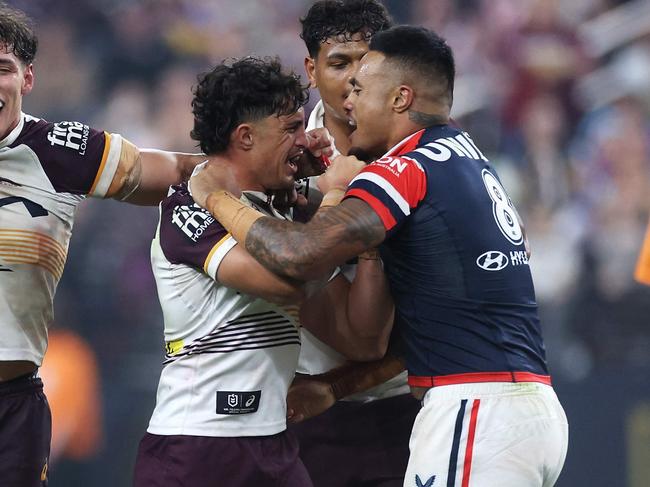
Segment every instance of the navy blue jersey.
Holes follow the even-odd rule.
[[[502,186],[494,169],[466,133],[449,126],[435,126],[411,135],[385,156],[371,164],[352,181],[345,196],[360,198],[369,204],[383,221],[387,233],[381,252],[396,305],[396,332],[402,340],[409,376],[435,376],[481,372],[529,372],[546,375],[547,371],[533,284],[525,247],[523,232],[515,209]]]

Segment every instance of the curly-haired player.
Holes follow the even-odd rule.
[[[283,72],[278,60],[249,58],[221,64],[200,79],[193,102],[195,123],[192,136],[207,154],[207,162],[197,167],[195,184],[178,186],[161,204],[160,224],[152,246],[152,262],[165,322],[166,359],[160,380],[156,405],[146,434],[140,445],[135,472],[135,487],[162,485],[171,474],[179,485],[198,487],[211,485],[309,487],[312,483],[298,455],[298,442],[286,430],[286,394],[294,375],[300,347],[298,305],[308,290],[302,284],[275,276],[251,257],[213,217],[193,200],[193,192],[217,167],[230,167],[243,191],[241,201],[269,216],[285,220],[293,215],[275,204],[275,192],[293,189],[297,170],[323,151],[330,155],[330,142],[324,129],[305,133],[303,108],[308,93],[296,75]],[[392,323],[392,303],[380,263],[369,260],[356,282],[369,291],[359,313],[350,314],[350,320]],[[328,288],[344,278],[338,274],[327,284]],[[383,318],[378,319],[377,310],[382,310]]]

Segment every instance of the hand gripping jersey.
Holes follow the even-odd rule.
[[[360,198],[371,206],[383,221],[387,234],[380,250],[396,305],[396,328],[403,339],[410,385],[434,385],[419,378],[490,372],[548,374],[533,285],[524,242],[524,236],[515,210],[492,166],[465,132],[444,125],[432,127],[414,134],[362,171],[350,184],[346,196]]]
[[[216,281],[219,266],[226,255],[237,243],[209,213],[194,202],[187,185],[172,187],[172,193],[160,204],[160,223],[152,245],[152,264],[164,317],[164,332],[167,352],[158,388],[156,405],[147,432],[160,435],[187,435],[225,437],[273,435],[286,429],[286,395],[296,369],[300,345],[296,308],[285,309],[253,296],[241,293]],[[245,192],[241,199],[268,215],[283,218],[267,201],[263,193]]]
[[[98,131],[77,122],[50,123],[22,113],[19,124],[0,144],[0,361],[25,360],[40,366],[47,346],[47,329],[53,319],[53,297],[64,267],[76,208],[86,195],[104,197],[112,181],[119,163],[122,146],[121,136]]]
[[[297,372],[310,375],[315,375],[327,372],[346,363],[347,359],[341,354],[317,338],[305,328],[301,328],[301,335],[302,343]],[[347,397],[346,400],[358,401],[363,402],[409,393],[409,389],[406,383],[406,371],[373,388]],[[324,127],[323,121],[324,117],[324,109],[323,102],[319,101],[310,114],[307,130]],[[356,265],[343,265],[340,270],[349,281],[353,280],[356,270]],[[333,158],[341,154],[334,148]]]

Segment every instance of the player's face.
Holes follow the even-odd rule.
[[[368,43],[364,34],[356,33],[347,40],[342,37],[332,37],[321,43],[319,52],[316,58],[307,58],[304,62],[311,86],[318,89],[325,108],[326,117],[331,117],[346,125],[348,121],[348,114],[344,106],[344,102],[351,90],[350,79],[357,70],[361,59],[368,50]]]
[[[290,115],[277,116],[272,115],[256,123],[255,132],[256,132],[255,147],[257,164],[256,173],[259,177],[259,182],[264,190],[270,190],[291,189],[295,181],[295,175],[298,170],[298,162],[307,145],[304,122],[304,111],[302,107],[296,112]]]
[[[351,123],[355,124],[356,128],[350,137],[351,147],[349,153],[365,160],[378,158],[388,150],[391,121],[393,84],[390,76],[383,72],[382,66],[384,55],[376,51],[369,51],[362,59],[358,70],[352,79],[352,91],[346,100],[345,104],[350,113]]]
[[[15,55],[7,50],[6,45],[0,48],[0,139],[4,139],[19,122],[22,105],[22,96],[30,92],[33,84],[33,73],[31,65],[25,66]]]

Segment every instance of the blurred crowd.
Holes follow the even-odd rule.
[[[650,365],[650,289],[633,282],[633,271],[650,212],[650,0],[385,0],[386,5],[397,23],[417,23],[433,29],[446,38],[456,54],[457,74],[453,115],[492,161],[522,215],[534,254],[531,260],[551,370],[559,380],[576,381],[605,369]],[[34,92],[26,98],[25,112],[50,120],[79,120],[105,130],[121,133],[139,146],[185,151],[198,151],[189,136],[192,125],[190,103],[197,74],[225,58],[247,55],[279,55],[285,64],[302,74],[305,51],[298,20],[312,2],[306,0],[16,0],[7,3],[22,9],[35,19],[40,40]],[[126,434],[133,448],[111,453],[127,462],[152,410],[163,353],[162,320],[149,263],[149,246],[157,221],[157,210],[88,201],[79,209],[68,264],[56,298],[56,328],[71,330],[84,338],[95,353],[100,377],[106,445]]]

